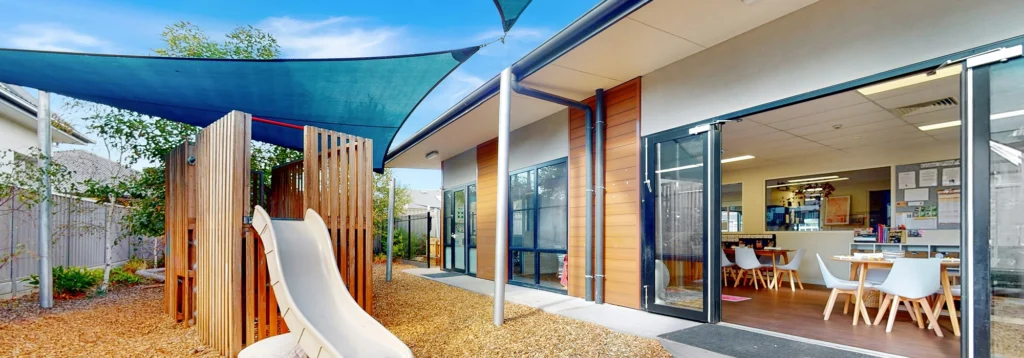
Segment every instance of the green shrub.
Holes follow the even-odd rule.
[[[143,270],[149,267],[146,261],[137,257],[132,257],[121,266],[123,270],[130,273],[134,273],[139,270]]]
[[[84,267],[71,267],[57,266],[52,268],[53,284],[53,289],[55,297],[62,298],[71,298],[85,293],[93,288],[102,281],[102,270],[90,270]],[[36,286],[40,285],[38,275],[31,275],[29,279],[22,280]]]
[[[111,284],[116,285],[125,285],[130,286],[140,284],[147,282],[146,279],[131,272],[122,268],[112,268],[110,276],[110,280]]]

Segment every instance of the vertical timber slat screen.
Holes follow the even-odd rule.
[[[242,346],[242,329],[244,318],[242,311],[242,257],[243,217],[248,216],[251,128],[251,116],[241,112],[233,111],[201,131],[197,138],[196,161],[197,195],[196,199],[197,295],[197,330],[201,341],[230,356],[236,356]]]
[[[305,130],[302,187],[303,207],[315,209],[324,220],[329,230],[335,257],[341,277],[355,300],[367,313],[372,313],[372,250],[373,246],[372,213],[372,140],[307,126]]]
[[[300,160],[273,168],[271,172],[271,186],[269,215],[274,218],[288,218],[301,219],[304,217],[303,184],[301,180],[303,173],[303,161]]]
[[[188,164],[189,158],[195,155],[195,145],[186,142],[178,146],[167,157],[165,174],[166,188],[165,227],[169,250],[165,262],[165,301],[167,305],[167,311],[176,321],[183,322],[190,327],[194,309],[194,294],[195,272],[192,268],[195,261],[194,239],[195,211],[195,166]]]

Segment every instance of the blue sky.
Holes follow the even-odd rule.
[[[252,25],[272,33],[279,41],[285,58],[327,58],[389,55],[436,51],[479,45],[500,38],[502,32],[499,17],[491,0],[372,0],[294,1],[269,0],[225,1],[181,0],[177,1],[48,1],[0,0],[0,47],[45,50],[138,55],[152,55],[151,49],[163,46],[159,36],[165,25],[184,20],[197,24],[215,39],[237,26]],[[400,131],[395,141],[396,145],[434,119],[456,102],[594,6],[600,0],[535,0],[512,29],[505,44],[495,43],[482,50],[451,75],[420,105]],[[418,189],[439,188],[441,184],[439,171],[397,170],[398,179],[407,186]],[[103,156],[109,154],[101,142],[87,148]],[[62,99],[54,99],[54,109],[59,111]],[[71,116],[73,124],[84,127]]]

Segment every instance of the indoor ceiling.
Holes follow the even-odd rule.
[[[525,85],[577,100],[582,100],[593,95],[595,89],[612,87],[660,68],[753,29],[813,3],[818,0],[763,0],[754,2],[737,0],[663,0],[653,1],[538,71],[522,80]],[[390,161],[387,167],[438,169],[442,160],[449,158],[497,136],[497,100],[493,97],[482,105],[445,127]],[[546,117],[564,108],[530,98],[518,97],[513,100],[511,126],[512,130]],[[431,160],[424,160],[426,153],[437,150],[438,156]]]
[[[959,147],[960,127],[956,125],[946,128],[924,131],[918,127],[959,120],[960,82],[959,71],[958,67],[938,73],[933,80],[920,73],[915,78],[924,82],[905,84],[893,89],[869,86],[746,117],[742,121],[728,123],[723,126],[723,158],[753,155],[754,159],[723,164],[723,170],[731,171],[785,163],[806,162],[809,157],[825,157],[854,154],[881,154],[909,147],[946,146]]]

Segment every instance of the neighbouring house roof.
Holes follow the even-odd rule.
[[[409,191],[412,201],[406,208],[440,208],[442,205],[442,201],[443,191],[435,189],[431,190],[426,190],[410,189]]]
[[[427,94],[456,68],[479,50],[480,45],[456,50],[397,56],[333,59],[286,59],[264,60],[178,58],[50,52],[0,48],[0,80],[183,123],[204,127],[218,120],[234,109],[264,120],[254,120],[251,129],[252,139],[293,149],[301,149],[303,145],[303,126],[313,126],[371,139],[374,143],[374,168],[383,168],[384,155],[399,128]]]
[[[25,127],[35,130],[37,121],[37,114],[38,100],[23,88],[19,86],[5,83],[0,83],[0,118],[7,118]],[[88,144],[93,142],[83,134],[68,126],[64,126],[53,122],[52,126],[52,138],[55,143],[80,144]],[[60,116],[55,112],[51,111],[53,118],[57,120],[61,120]]]
[[[58,151],[51,154],[54,162],[64,165],[72,174],[71,183],[77,186],[82,186],[87,180],[91,180],[101,183],[109,183],[113,177],[124,178],[133,178],[141,173],[133,168],[123,166],[116,162],[101,156],[85,150],[69,150],[65,151]],[[68,188],[55,188],[60,192],[69,192]]]

